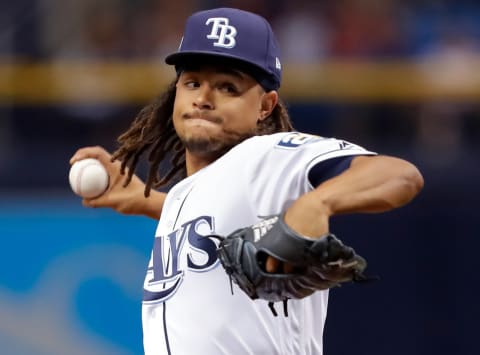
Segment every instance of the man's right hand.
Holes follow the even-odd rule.
[[[132,179],[126,187],[123,186],[126,180],[126,175],[122,175],[120,171],[121,165],[120,161],[111,162],[111,155],[103,148],[99,146],[85,147],[79,149],[75,152],[70,160],[70,164],[86,158],[94,158],[99,160],[105,167],[109,175],[109,186],[106,192],[97,198],[89,199],[83,199],[82,204],[87,207],[97,208],[98,207],[109,207],[120,213],[128,215],[144,215],[155,219],[159,219],[165,198],[166,194],[164,193],[152,190],[148,199],[144,195],[145,184],[136,175],[132,175]]]

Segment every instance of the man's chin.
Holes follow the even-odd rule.
[[[208,139],[196,137],[197,138],[191,138],[183,141],[184,146],[189,152],[198,156],[207,157],[216,157],[220,156],[230,149],[231,149],[232,145],[227,145],[223,142],[217,139],[209,138]]]
[[[199,135],[187,137],[183,137],[182,142],[184,146],[189,152],[198,156],[207,157],[212,157],[217,158],[227,152],[232,148],[248,138],[255,135],[251,132],[240,134],[236,132],[227,132],[220,137],[214,136]]]
[[[191,153],[198,156],[203,157],[207,157],[216,159],[221,156],[227,152],[232,148],[247,138],[249,138],[245,136],[234,135],[227,137],[223,137],[223,139],[218,138],[214,137],[192,137],[188,139],[182,141],[186,149]]]

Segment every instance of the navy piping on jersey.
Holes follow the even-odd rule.
[[[164,302],[163,305],[163,314],[164,332],[164,336],[168,355],[171,355],[170,345],[169,342],[168,334],[166,326],[166,302]]]
[[[327,180],[332,178],[340,174],[350,167],[351,162],[356,155],[352,156],[345,156],[333,158],[320,162],[313,166],[308,173],[308,177],[309,181],[313,187],[316,187]]]
[[[172,353],[170,347],[166,321],[166,302],[167,301],[163,302],[163,320],[164,336],[165,342],[167,349],[167,353],[168,355],[172,355]],[[187,192],[181,204],[176,217],[173,225],[173,229],[175,230],[176,224],[184,204],[187,198],[191,191],[192,191],[193,187]],[[170,255],[168,255],[167,263],[166,267],[168,268],[170,261]]]

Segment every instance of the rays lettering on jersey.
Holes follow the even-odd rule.
[[[214,228],[213,217],[207,216],[202,216],[190,221],[186,222],[178,229],[165,236],[158,236],[155,238],[152,253],[151,265],[147,271],[147,276],[144,283],[143,300],[146,303],[152,303],[163,302],[174,295],[180,286],[185,276],[185,270],[182,270],[181,259],[181,255],[187,251],[187,266],[189,270],[197,272],[205,272],[214,268],[218,264],[218,260],[216,251],[217,247],[214,241],[203,236],[214,232]],[[184,250],[185,246],[189,249]]]

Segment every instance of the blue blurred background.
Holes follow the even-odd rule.
[[[68,160],[75,150],[86,145],[101,145],[113,151],[117,135],[126,129],[138,110],[163,90],[174,74],[163,63],[163,56],[177,48],[185,19],[191,12],[215,6],[230,6],[258,12],[271,21],[283,51],[285,78],[280,94],[287,103],[297,129],[325,136],[341,137],[381,153],[394,155],[413,161],[425,176],[425,189],[415,201],[404,208],[384,214],[334,217],[332,229],[369,259],[369,271],[381,279],[368,285],[349,285],[332,291],[325,335],[326,355],[479,355],[478,344],[478,233],[480,162],[480,5],[479,1],[379,0],[214,1],[202,0],[165,1],[161,0],[2,0],[0,6],[0,354],[142,354],[140,304],[143,279],[156,224],[147,218],[120,216],[111,211],[84,209],[68,187]]]

